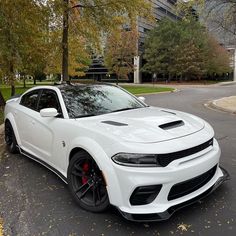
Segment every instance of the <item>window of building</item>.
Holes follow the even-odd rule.
[[[166,14],[167,12],[167,10],[166,9],[162,7],[158,7],[157,9],[162,12]]]
[[[167,0],[167,2],[173,5],[175,5],[177,2],[177,0]]]
[[[144,28],[144,32],[147,33],[151,30],[150,29]]]

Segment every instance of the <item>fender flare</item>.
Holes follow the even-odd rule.
[[[76,138],[72,141],[70,147],[68,148],[67,159],[68,163],[67,167],[69,164],[69,159],[71,151],[76,148],[82,149],[88,153],[95,161],[102,172],[104,176],[107,186],[108,195],[110,200],[110,204],[114,204],[113,200],[118,198],[122,199],[122,197],[118,195],[122,192],[119,188],[119,184],[116,173],[113,166],[113,163],[110,157],[108,157],[104,150],[103,150],[99,144],[92,139],[91,138],[83,137],[79,137],[81,138]]]
[[[5,120],[4,125],[8,119],[9,123],[10,122],[14,132],[18,145],[21,146],[21,143],[19,134],[15,120],[15,119],[12,113],[8,113],[6,117],[5,116]]]

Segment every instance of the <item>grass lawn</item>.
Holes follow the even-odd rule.
[[[154,93],[165,92],[171,91],[175,90],[173,88],[161,87],[142,86],[136,86],[129,85],[125,86],[121,86],[125,89],[131,93],[135,95],[142,94]]]
[[[159,87],[143,86],[139,86],[131,85],[123,86],[121,85],[122,87],[131,93],[135,95],[141,94],[156,93],[163,92],[172,91],[175,89],[169,88]],[[3,86],[5,85],[1,86],[0,85],[0,89],[3,96],[5,100],[8,100],[11,96],[11,90],[9,86]],[[16,88],[16,94],[21,94],[25,92],[25,91],[34,86],[31,84],[27,84],[27,88],[23,88],[23,86],[21,85],[17,85]],[[3,122],[3,111],[0,107],[0,124],[4,123]],[[38,83],[38,85],[43,85],[42,83]],[[47,85],[49,85],[48,83]]]

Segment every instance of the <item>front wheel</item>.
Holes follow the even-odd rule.
[[[6,121],[5,126],[5,141],[7,145],[9,152],[14,154],[19,152],[19,150],[17,146],[17,143],[13,128],[12,127],[11,123],[8,121]]]
[[[105,181],[101,171],[92,157],[88,153],[84,152],[79,152],[74,155],[71,160],[69,164],[68,171],[67,175],[69,188],[76,202],[84,209],[93,212],[101,212],[107,209],[109,205],[109,200],[106,187]]]

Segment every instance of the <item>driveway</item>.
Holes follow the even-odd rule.
[[[113,235],[111,236],[122,235],[156,235],[225,235],[236,235],[236,200],[235,202],[236,193],[236,115],[216,111],[206,108],[203,104],[211,100],[236,94],[236,85],[231,85],[227,86],[218,86],[198,88],[185,88],[178,93],[151,95],[147,96],[146,102],[150,105],[172,108],[192,113],[205,119],[211,123],[215,129],[216,135],[222,149],[222,154],[221,163],[229,172],[231,176],[231,180],[227,182],[211,195],[199,203],[192,205],[177,212],[167,222],[143,223],[135,223],[124,220],[113,207],[104,214],[93,214],[80,209],[72,200],[65,184],[55,175],[45,168],[27,158],[20,155],[11,155],[6,151],[4,146],[0,146],[1,151],[0,162],[0,225],[2,221],[4,225],[4,231],[6,235],[20,235],[24,236],[33,235],[48,235],[65,236],[86,235],[90,236],[97,235]]]

